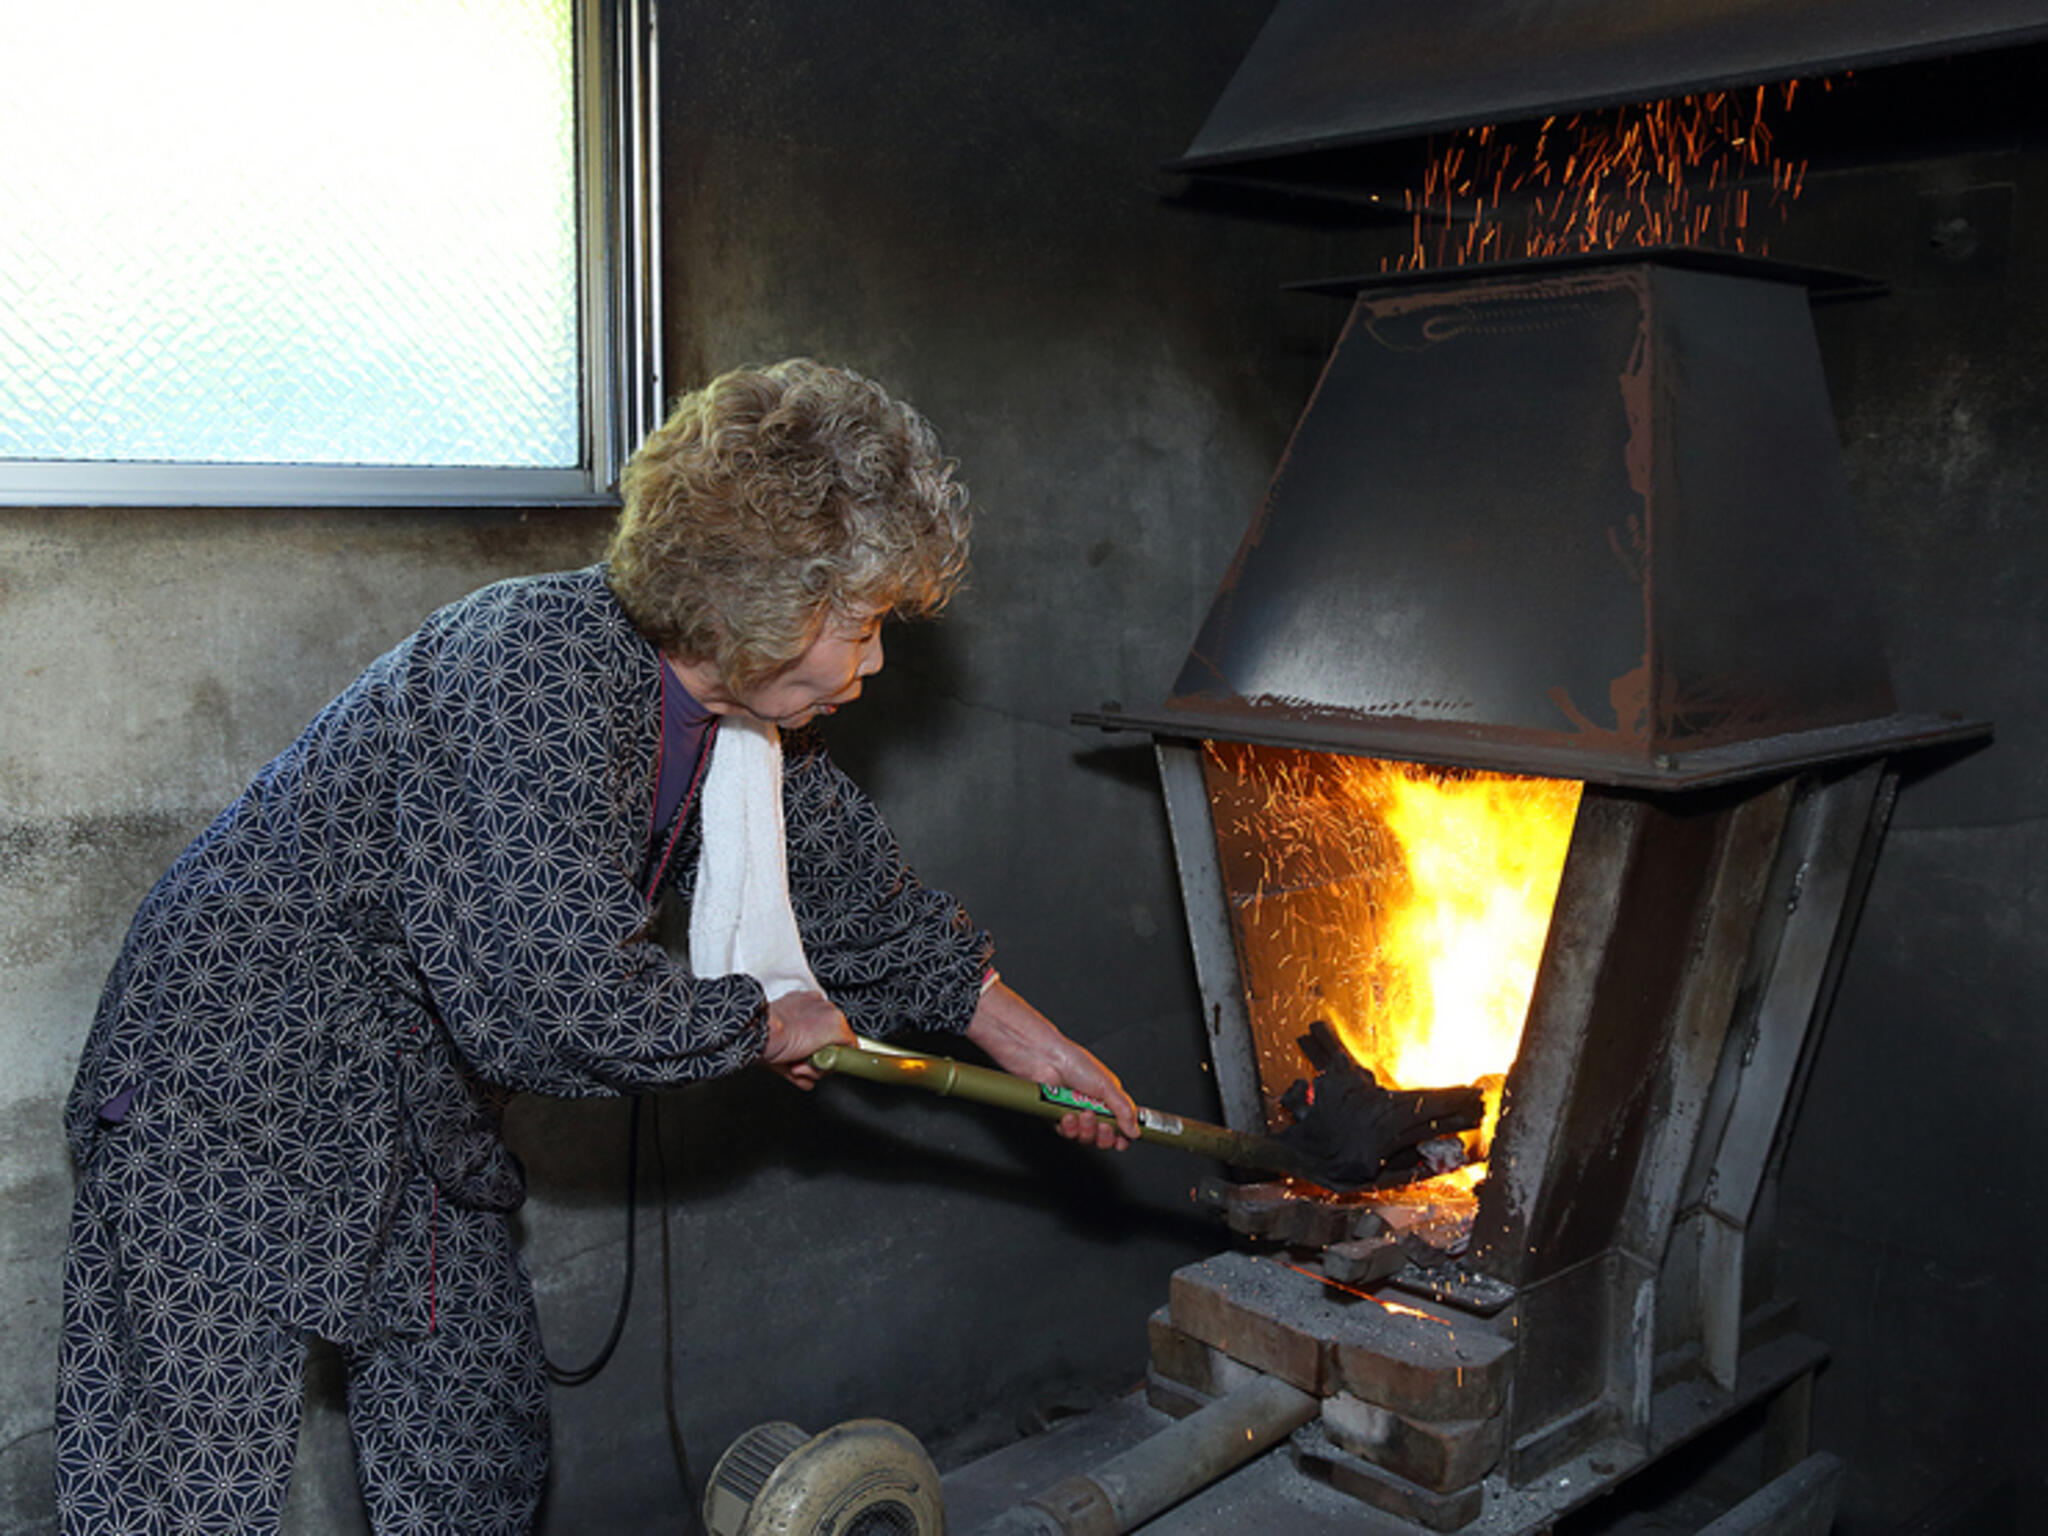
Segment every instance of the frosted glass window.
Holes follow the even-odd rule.
[[[85,10],[42,4],[0,5],[0,461],[582,470],[591,467],[588,410],[602,407],[603,384],[588,380],[588,289],[578,258],[605,224],[579,196],[578,0],[353,0],[322,6],[262,0],[100,0]],[[606,121],[585,102],[584,134]]]

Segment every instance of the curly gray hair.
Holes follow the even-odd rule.
[[[747,691],[798,659],[830,612],[854,618],[879,608],[918,617],[941,609],[963,576],[968,554],[968,498],[928,423],[914,409],[855,372],[801,359],[727,372],[684,397],[628,463],[623,476],[624,506],[608,551],[608,581],[630,618],[667,655],[714,663],[727,687]]]

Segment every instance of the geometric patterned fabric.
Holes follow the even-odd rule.
[[[256,1510],[279,1474],[263,1444],[276,1414],[254,1407],[285,1370],[296,1403],[297,1354],[276,1344],[309,1333],[341,1343],[352,1362],[352,1415],[361,1441],[401,1377],[363,1373],[395,1339],[426,1339],[454,1307],[519,1359],[532,1304],[503,1232],[524,1182],[499,1133],[504,1102],[516,1090],[574,1096],[653,1089],[733,1072],[761,1055],[766,1002],[750,976],[699,977],[651,936],[661,879],[689,900],[701,840],[700,820],[688,806],[664,870],[648,871],[664,663],[617,606],[600,567],[500,583],[442,609],[347,688],[173,864],[142,904],[104,991],[65,1115],[82,1180],[66,1303],[64,1472],[73,1505],[105,1481],[100,1460],[145,1454],[124,1418],[135,1379],[197,1412],[238,1403],[222,1427],[248,1457],[231,1491]],[[817,981],[861,1034],[966,1028],[993,948],[953,899],[916,881],[874,805],[830,761],[814,731],[784,738],[784,795],[791,904]],[[519,1438],[496,1414],[463,1401],[445,1407],[477,1435]]]
[[[580,462],[577,137],[573,0],[352,0],[340,5],[279,5],[270,0],[186,0],[77,11],[40,3],[0,5],[0,334],[0,459],[571,468]]]
[[[216,1277],[157,1264],[122,1236],[109,1217],[135,1166],[111,1146],[102,1151],[76,1210],[66,1272],[55,1439],[57,1502],[63,1532],[172,1536],[274,1532],[289,1487],[301,1413],[305,1334],[267,1319]],[[432,1329],[421,1335],[391,1333],[346,1349],[349,1419],[366,1511],[376,1536],[518,1536],[529,1529],[544,1490],[548,1457],[548,1390],[532,1296],[503,1215],[448,1205],[432,1214],[440,1297]]]

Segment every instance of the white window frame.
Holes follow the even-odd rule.
[[[659,257],[658,72],[654,0],[575,0],[580,396],[580,463],[574,467],[547,468],[0,460],[0,506],[433,506],[616,505],[618,476],[628,455],[662,418]]]

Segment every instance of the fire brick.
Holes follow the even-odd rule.
[[[1183,1268],[1172,1277],[1169,1312],[1172,1327],[1239,1360],[1325,1397],[1340,1389],[1413,1420],[1434,1422],[1490,1418],[1501,1410],[1513,1346],[1481,1321],[1409,1299],[1385,1304],[1276,1261],[1231,1252]]]
[[[1430,1422],[1414,1420],[1341,1391],[1323,1400],[1321,1418],[1328,1437],[1340,1448],[1431,1491],[1450,1492],[1475,1484],[1498,1462],[1504,1443],[1504,1417]]]
[[[1148,1369],[1145,1379],[1145,1398],[1150,1407],[1175,1419],[1184,1418],[1213,1403],[1213,1397],[1164,1376],[1155,1369]]]
[[[1334,1308],[1322,1296],[1326,1288],[1315,1279],[1278,1264],[1241,1254],[1227,1253],[1182,1268],[1171,1277],[1168,1314],[1174,1327],[1232,1358],[1278,1377],[1303,1390],[1320,1394],[1324,1388],[1328,1342],[1334,1332]]]
[[[1432,1491],[1350,1454],[1331,1440],[1320,1423],[1312,1422],[1296,1432],[1292,1442],[1297,1462],[1308,1472],[1323,1477],[1335,1488],[1375,1507],[1435,1531],[1451,1532],[1471,1523],[1481,1513],[1484,1502],[1483,1484],[1477,1483],[1448,1492]]]
[[[1258,1371],[1173,1326],[1167,1308],[1159,1308],[1148,1321],[1152,1375],[1196,1392],[1204,1400],[1224,1395],[1259,1375]]]
[[[1513,1343],[1476,1319],[1411,1298],[1390,1307],[1356,1309],[1344,1334],[1334,1342],[1335,1387],[1340,1385],[1361,1399],[1412,1419],[1431,1422],[1493,1418],[1502,1410],[1513,1353]]]
[[[1148,1334],[1151,1368],[1161,1376],[1206,1394],[1215,1394],[1212,1360],[1215,1354],[1212,1348],[1173,1326],[1167,1308],[1161,1307],[1148,1318]]]

